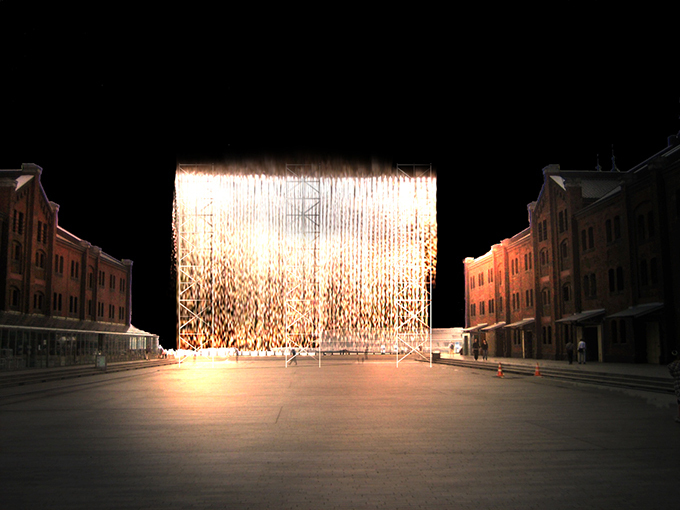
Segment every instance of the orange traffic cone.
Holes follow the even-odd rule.
[[[534,376],[542,376],[539,369],[539,365],[537,362],[535,371]]]
[[[501,362],[500,364],[499,362],[498,367],[497,377],[504,377],[503,370],[502,372]]]

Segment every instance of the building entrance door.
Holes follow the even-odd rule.
[[[583,328],[583,338],[586,343],[586,361],[593,362],[600,361],[600,346],[598,330],[598,326],[589,326]]]

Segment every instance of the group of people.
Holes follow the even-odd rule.
[[[488,348],[489,348],[487,340],[483,339],[480,346],[479,340],[475,338],[473,342],[472,347],[474,358],[477,362],[481,349],[482,360],[487,361],[488,359]]]
[[[582,338],[578,344],[577,348],[578,358],[578,364],[586,364],[586,343]],[[574,350],[574,344],[570,339],[566,345],[566,351],[569,364],[573,364]]]

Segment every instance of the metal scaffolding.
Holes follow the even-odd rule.
[[[210,186],[201,186],[201,196],[189,196],[192,205],[175,203],[175,226],[177,238],[177,314],[178,318],[177,341],[178,349],[197,351],[204,348],[213,347],[214,325],[212,318],[214,299],[213,242],[214,228],[212,191]],[[193,169],[202,165],[179,166],[176,177],[179,181]],[[186,199],[176,195],[175,201]]]
[[[429,341],[429,362],[432,367],[432,285],[434,277],[434,262],[430,251],[430,258],[423,257],[426,253],[426,234],[422,220],[419,222],[416,207],[412,215],[405,212],[401,219],[403,228],[399,230],[399,263],[397,267],[397,293],[396,300],[397,312],[396,337],[396,366],[413,353],[425,359],[422,349]],[[432,177],[432,165],[410,164],[397,164],[397,172],[399,176],[416,179],[424,177],[428,178]],[[407,250],[405,246],[416,246],[418,253]],[[428,266],[424,267],[419,261],[427,258]]]
[[[317,357],[321,367],[320,297],[318,272],[320,232],[320,179],[318,171],[311,165],[300,165],[286,164],[286,234],[284,238],[287,243],[285,261],[286,284],[284,301],[285,311],[285,321],[286,367],[292,362],[297,363],[297,358],[302,355]]]

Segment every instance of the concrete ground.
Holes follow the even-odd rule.
[[[673,422],[677,410],[673,396],[657,395],[650,399],[631,392],[572,384],[547,378],[520,376],[495,377],[493,372],[405,361],[395,368],[394,359],[376,356],[363,363],[358,357],[324,358],[321,369],[314,360],[305,359],[286,369],[280,359],[247,359],[214,365],[200,362],[28,386],[0,390],[0,506],[5,510],[35,508],[98,508],[353,509],[376,508],[470,509],[669,508],[676,504],[680,448],[680,424]]]

